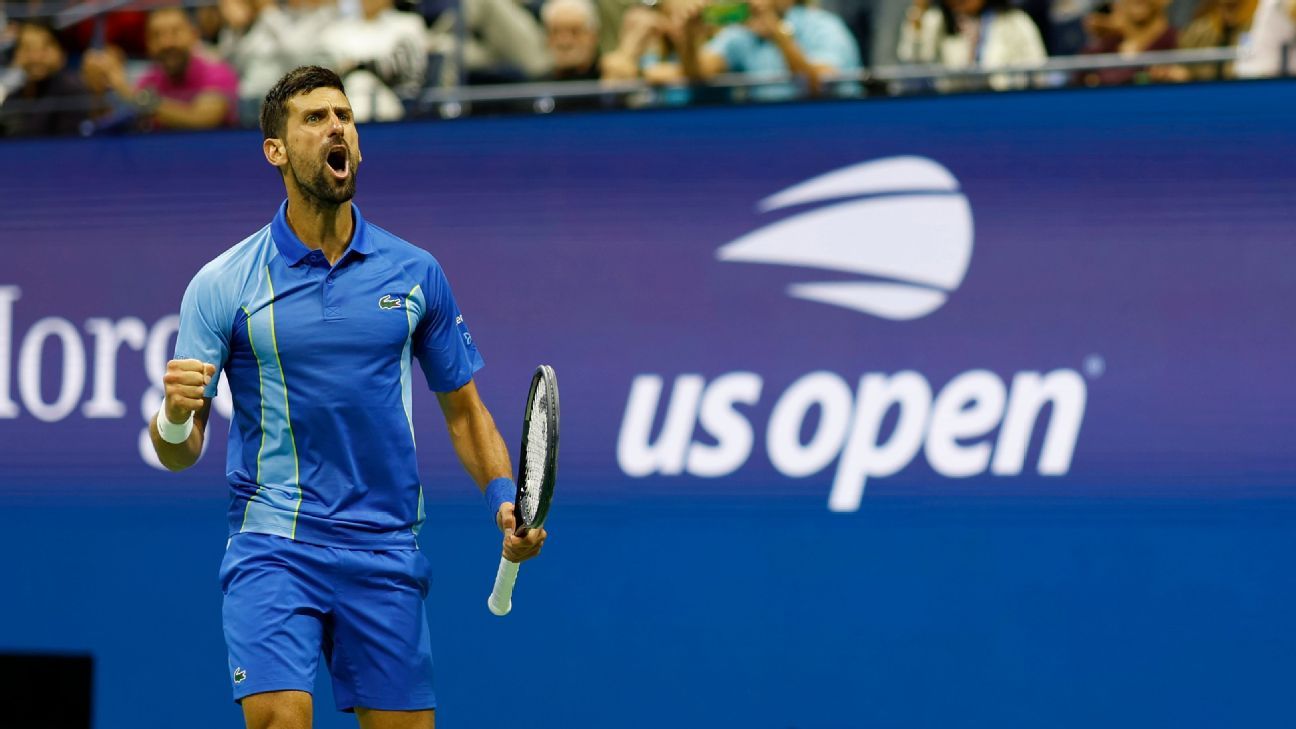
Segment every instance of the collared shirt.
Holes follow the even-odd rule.
[[[231,495],[229,533],[257,532],[331,546],[373,549],[412,548],[424,517],[423,494],[416,465],[412,408],[412,360],[417,359],[430,389],[451,392],[468,383],[483,363],[439,264],[429,253],[365,221],[353,204],[354,232],[349,247],[332,267],[320,251],[306,247],[288,225],[286,201],[270,224],[203,267],[190,283],[182,302],[175,358],[214,363],[219,370],[204,394],[214,398],[222,369],[234,397],[226,469]]]
[[[228,106],[224,126],[233,126],[237,125],[238,75],[231,67],[221,61],[205,57],[202,52],[192,52],[183,77],[177,80],[170,77],[156,64],[149,68],[139,79],[138,88],[152,90],[163,98],[189,103],[202,93],[217,93],[228,98]]]
[[[858,45],[847,27],[839,17],[825,10],[797,5],[789,9],[783,18],[791,27],[794,40],[808,62],[830,65],[838,71],[854,71],[860,67],[860,58]],[[777,45],[758,36],[744,25],[736,24],[725,27],[707,44],[706,49],[723,57],[729,72],[755,74],[787,73],[790,69]],[[787,84],[773,84],[752,89],[753,96],[762,100],[774,100],[792,98],[796,93],[796,86]]]

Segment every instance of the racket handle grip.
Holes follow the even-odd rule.
[[[488,599],[488,608],[495,616],[505,616],[511,611],[511,597],[519,567],[518,563],[511,562],[507,558],[501,557],[492,592]]]

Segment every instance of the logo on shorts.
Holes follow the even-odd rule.
[[[233,680],[236,685],[241,684],[245,680],[247,676],[245,670],[240,667],[234,669],[233,676]]]
[[[387,310],[401,308],[402,304],[401,298],[399,297],[388,295],[384,295],[378,302],[380,309]]]

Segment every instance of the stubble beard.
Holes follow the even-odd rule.
[[[299,172],[299,167],[293,155],[289,154],[289,171],[299,188],[313,205],[320,208],[331,207],[338,207],[351,201],[355,195],[357,173],[355,159],[350,160],[350,173],[345,183],[340,187],[336,186],[331,178],[327,162],[318,159],[312,175],[304,176]]]

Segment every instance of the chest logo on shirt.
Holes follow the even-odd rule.
[[[385,310],[397,309],[402,307],[402,300],[399,296],[385,295],[379,299],[378,304],[380,309]]]

